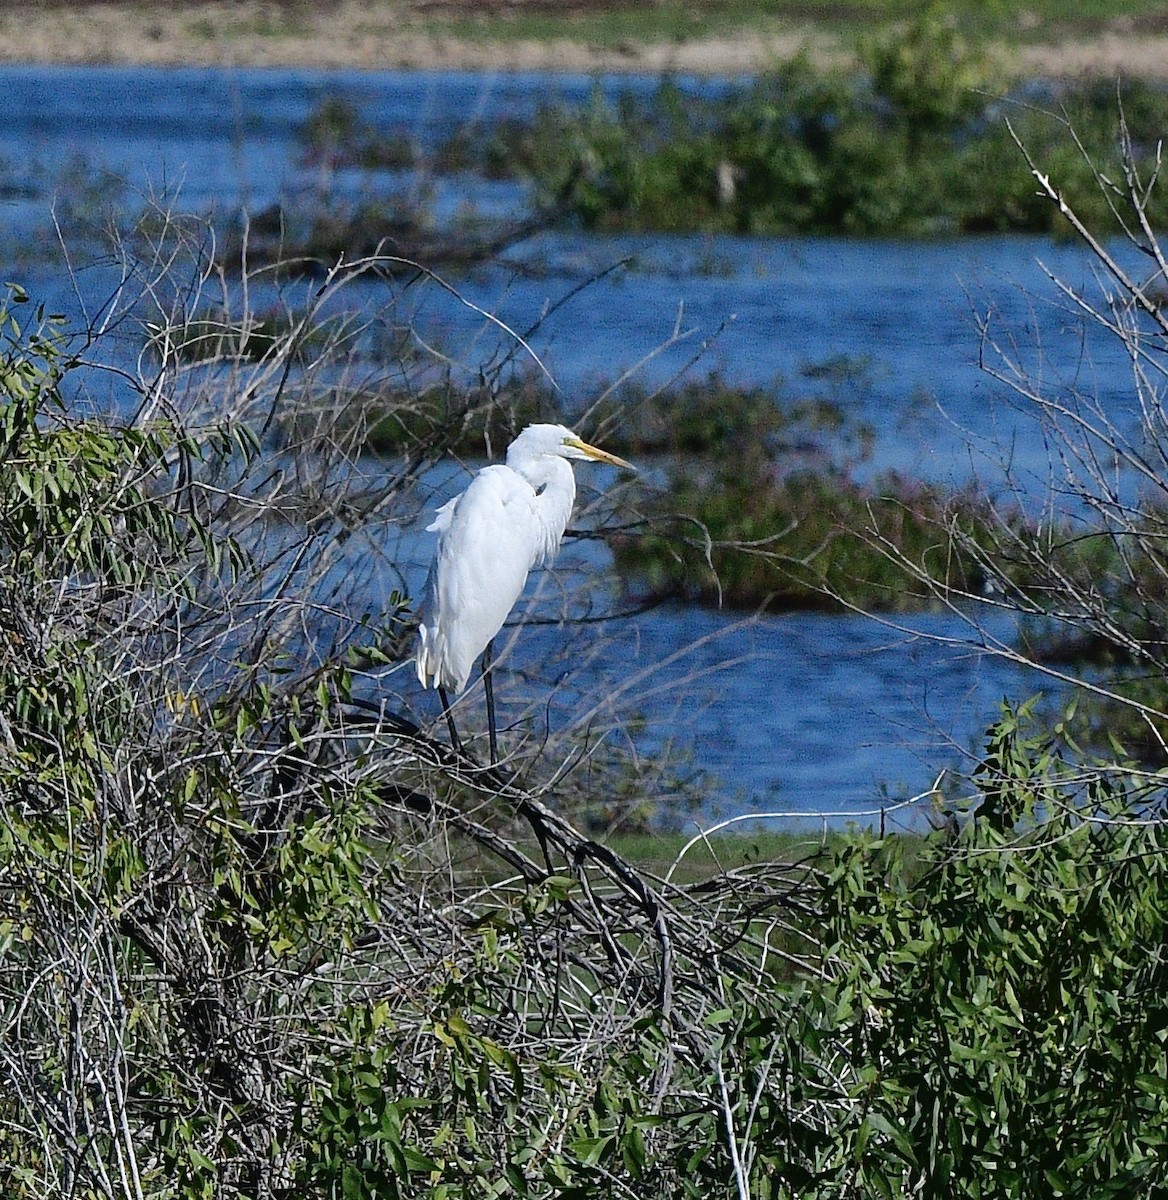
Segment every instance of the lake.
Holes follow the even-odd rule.
[[[565,392],[617,376],[648,357],[641,376],[649,382],[668,380],[707,342],[695,373],[717,372],[734,382],[807,386],[826,363],[844,364],[847,378],[835,398],[876,431],[870,470],[893,467],[919,477],[1003,486],[1007,474],[1041,498],[1047,485],[1049,456],[1031,415],[979,367],[978,320],[1016,341],[1022,358],[1051,385],[1086,389],[1123,420],[1131,368],[1115,348],[1095,337],[1049,283],[1048,269],[1075,286],[1091,279],[1092,262],[1078,246],[1016,236],[927,243],[713,237],[594,237],[569,232],[542,234],[510,250],[504,261],[456,281],[464,299],[520,330],[585,279],[627,262],[583,290],[539,327],[532,344]],[[959,617],[928,613],[888,626],[862,617],[795,614],[744,621],[731,614],[672,607],[598,631],[586,680],[573,688],[610,701],[636,675],[649,746],[681,736],[691,745],[694,765],[721,780],[707,815],[765,810],[866,820],[885,803],[929,790],[942,768],[966,766],[1003,697],[1021,700],[1043,685],[1037,677],[977,650],[979,639]],[[95,168],[127,180],[130,191],[163,190],[183,209],[222,216],[244,206],[255,212],[307,182],[295,131],[322,97],[346,97],[369,121],[406,131],[427,146],[459,127],[529,112],[545,99],[580,100],[595,86],[649,89],[653,81],[517,75],[59,68],[0,69],[6,100],[0,119],[7,277],[69,315],[101,300],[110,277],[99,268],[69,280],[58,266],[21,251],[45,236],[49,204]],[[442,288],[418,285],[399,301],[422,335],[440,337],[469,368],[486,356],[499,333]],[[503,212],[522,202],[521,189],[464,178],[440,183],[439,201],[451,212],[469,199],[485,211]],[[517,664],[555,631],[534,631],[515,648]],[[461,483],[448,473],[435,480],[436,504]],[[1008,641],[1010,618],[999,615],[986,632]],[[416,589],[424,566],[406,560],[402,572]],[[687,334],[677,345],[650,358],[675,330]],[[432,715],[430,699],[407,691],[407,700]],[[385,294],[371,286],[365,303],[375,308]]]

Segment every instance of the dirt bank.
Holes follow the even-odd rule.
[[[844,57],[830,36],[813,27],[664,43],[620,42],[603,46],[573,39],[523,40],[455,37],[436,32],[419,0],[338,0],[322,5],[294,5],[252,0],[230,3],[210,0],[179,5],[91,3],[64,9],[40,3],[6,4],[0,11],[0,62],[17,63],[279,66],[373,69],[400,68],[432,69],[684,72],[715,74],[751,73],[805,49],[822,61]],[[1021,75],[1135,77],[1168,80],[1168,35],[1117,28],[1099,35],[1021,48],[1008,55]]]

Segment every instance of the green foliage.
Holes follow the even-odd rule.
[[[439,1200],[495,1195],[603,1196],[613,1177],[648,1185],[659,1175],[647,1159],[644,1131],[661,1124],[644,1110],[643,1089],[661,1045],[652,1021],[644,1024],[642,1040],[593,1048],[544,1042],[539,1055],[511,1050],[502,1038],[516,1015],[509,1011],[508,992],[524,953],[522,927],[497,911],[461,969],[435,971],[408,1009],[392,1016],[386,1004],[345,1014],[345,1042],[355,1047],[351,1058],[335,1061],[309,1090],[305,1130],[311,1143],[302,1174],[316,1195],[363,1198],[424,1196]],[[545,887],[525,898],[516,916],[529,920],[563,911],[575,887],[573,880],[550,878]],[[414,1075],[399,1068],[420,1037],[426,1049],[427,1071]]]
[[[319,765],[306,791],[302,779],[309,743],[329,727],[330,688],[282,700],[249,670],[215,699],[176,687],[168,639],[182,630],[213,638],[208,604],[254,566],[226,531],[209,527],[197,473],[212,463],[245,463],[256,443],[247,429],[203,429],[196,435],[164,421],[135,425],[81,421],[58,398],[63,377],[72,369],[60,324],[38,313],[26,329],[16,316],[26,297],[12,288],[0,310],[0,584],[5,600],[0,646],[0,707],[7,746],[0,756],[0,789],[7,799],[0,827],[0,1018],[15,1051],[0,1055],[5,1159],[23,1165],[4,1179],[13,1197],[53,1194],[55,1172],[101,1176],[101,1166],[145,1155],[176,1195],[203,1196],[224,1158],[241,1153],[267,1100],[256,1086],[257,1051],[238,1028],[237,1005],[256,1004],[278,1022],[281,1005],[275,995],[241,995],[221,982],[269,960],[302,970],[322,944],[344,945],[378,915],[362,880],[366,792],[337,785]],[[110,1095],[71,1087],[79,1054],[121,1063],[101,1084],[116,1091],[124,1125],[109,1125]],[[46,1131],[70,1121],[78,1142],[59,1161],[41,1151]],[[273,837],[273,821],[296,816],[286,837]]]
[[[650,520],[645,532],[624,537],[615,543],[616,564],[633,586],[657,596],[675,596],[744,608],[831,609],[843,604],[867,609],[900,610],[931,604],[943,587],[976,593],[984,584],[985,554],[992,552],[1001,518],[979,497],[912,482],[892,473],[871,483],[855,482],[846,464],[836,466],[816,442],[795,442],[794,451],[777,449],[773,440],[750,436],[726,442],[716,456],[681,456],[670,465],[660,486],[644,496],[640,509]]]
[[[529,128],[514,126],[500,135],[489,157],[494,172],[519,169],[533,180],[545,202],[568,193],[570,213],[586,228],[921,236],[990,230],[1051,231],[1059,226],[1058,212],[1036,190],[1004,120],[1006,115],[1039,164],[1054,176],[1087,221],[1114,227],[1098,176],[1119,180],[1122,139],[1113,90],[1090,85],[1066,87],[1012,106],[999,99],[1003,89],[980,50],[964,41],[953,24],[930,8],[904,28],[863,43],[860,72],[849,76],[797,58],[718,99],[686,97],[667,79],[646,103],[625,95],[612,105],[596,92],[585,109],[545,108]],[[1137,165],[1150,169],[1168,103],[1158,89],[1130,82],[1123,89],[1125,113],[1133,134]],[[1159,194],[1153,191],[1150,203],[1154,222],[1164,215]],[[1081,148],[1067,137],[1068,124],[1076,130]]]
[[[863,65],[870,71],[873,93],[891,105],[897,123],[904,126],[918,153],[929,136],[945,134],[979,117],[984,102],[976,91],[985,88],[989,71],[981,53],[971,49],[938,2],[925,5],[919,15],[897,34],[884,34],[863,48]]]
[[[953,837],[938,837],[928,857],[907,877],[892,844],[856,844],[840,857],[827,885],[825,909],[838,976],[811,1008],[820,1044],[827,1031],[852,1072],[836,1178],[856,1177],[886,1195],[1000,1196],[1157,1196],[1168,1178],[1168,1150],[1162,1129],[1168,1112],[1168,1014],[1162,964],[1168,886],[1163,825],[1136,815],[1163,803],[1157,779],[1140,788],[1121,767],[1088,768],[1055,736],[1031,733],[1027,709],[1008,713],[990,733],[977,780],[980,794]],[[816,1137],[806,1138],[806,1162],[821,1154]]]

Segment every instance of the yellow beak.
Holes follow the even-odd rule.
[[[617,456],[585,442],[581,439],[574,437],[565,439],[565,444],[570,446],[584,454],[589,459],[633,471],[637,470],[632,464]]]

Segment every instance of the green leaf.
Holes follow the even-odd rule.
[[[442,1169],[440,1164],[432,1158],[411,1147],[403,1147],[402,1153],[407,1168],[410,1172],[439,1173]]]

